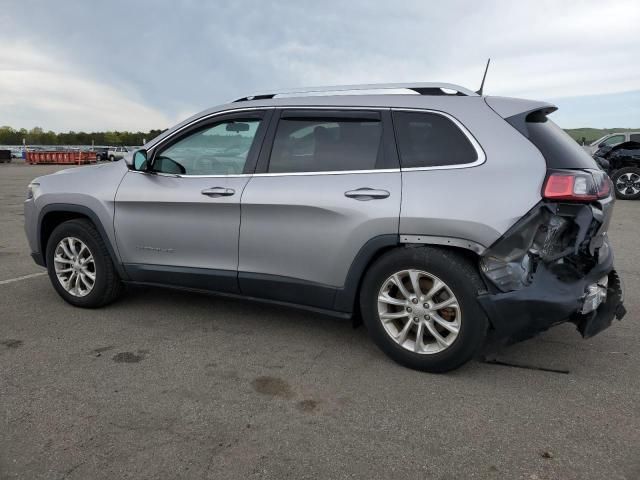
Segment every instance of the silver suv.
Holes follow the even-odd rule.
[[[596,334],[624,315],[623,294],[607,235],[614,202],[610,182],[591,158],[546,116],[557,108],[548,103],[480,95],[453,84],[419,84],[336,87],[254,95],[197,114],[154,139],[125,161],[67,170],[33,180],[25,204],[26,233],[35,262],[47,268],[52,284],[63,299],[78,307],[99,307],[116,299],[126,283],[176,287],[289,305],[346,318],[362,319],[375,343],[392,358],[407,367],[434,372],[452,370],[482,351],[483,345],[520,340],[561,322],[572,321],[585,338]]]

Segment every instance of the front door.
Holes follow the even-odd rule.
[[[240,198],[253,170],[266,125],[266,116],[270,111],[255,111],[215,117],[166,140],[149,152],[151,172],[127,172],[116,194],[115,225],[117,245],[127,272],[133,281],[169,284],[187,287],[232,292],[237,292],[238,240],[240,221]]]

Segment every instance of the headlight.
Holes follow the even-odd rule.
[[[27,200],[32,199],[34,196],[34,191],[39,185],[40,184],[36,182],[32,182],[28,185],[27,190]]]

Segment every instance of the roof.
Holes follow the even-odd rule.
[[[504,117],[526,110],[532,110],[538,108],[556,108],[549,103],[506,98],[481,96],[463,87],[447,83],[401,83],[395,84],[343,85],[342,86],[310,87],[267,92],[243,97],[230,103],[208,108],[182,121],[148,142],[144,148],[151,148],[164,138],[189,125],[222,112],[269,108],[301,108],[305,107],[318,108],[384,108],[427,109],[446,112],[456,117],[465,117],[471,112],[488,107],[487,102],[491,99],[497,99],[488,105]]]

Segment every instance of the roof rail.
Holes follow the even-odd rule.
[[[403,83],[348,85],[297,88],[274,92],[256,94],[247,96],[234,100],[234,102],[269,99],[280,97],[319,96],[338,95],[354,95],[373,94],[408,93],[424,95],[478,96],[477,93],[460,86],[453,84],[445,83],[419,82],[417,83]],[[405,90],[402,92],[397,92],[397,90]]]

